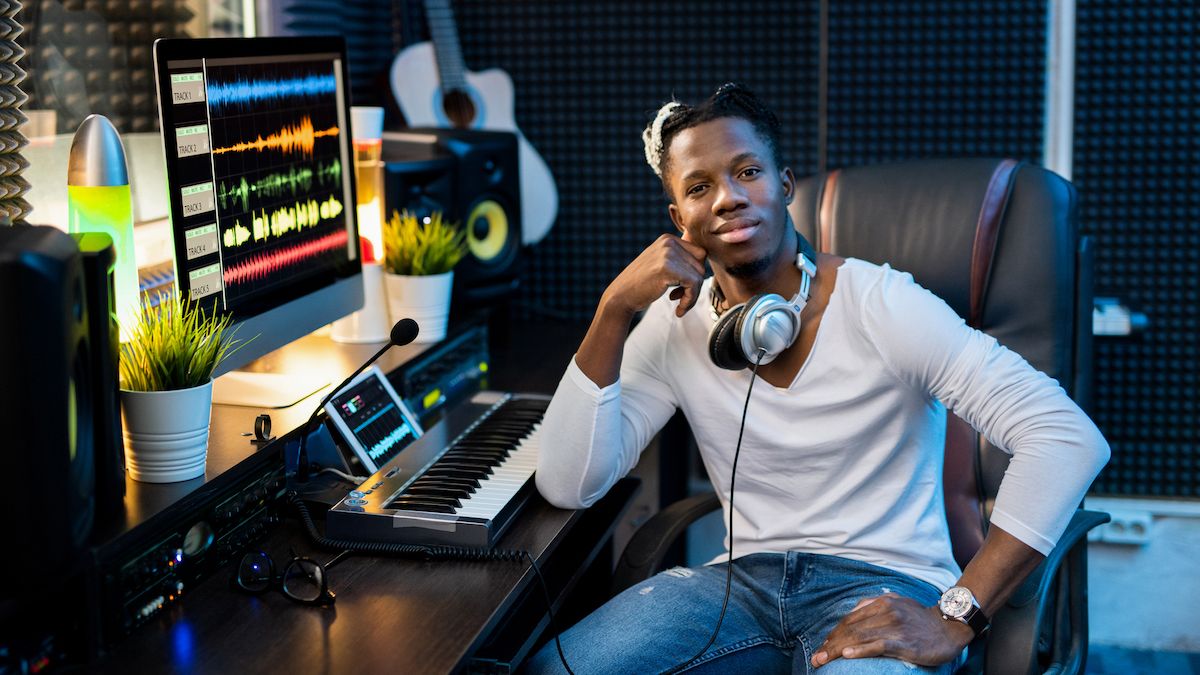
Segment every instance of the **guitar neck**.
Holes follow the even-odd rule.
[[[465,73],[465,66],[450,0],[425,0],[424,4],[428,23],[435,51],[437,66],[443,90],[447,92],[464,90],[466,86]]]

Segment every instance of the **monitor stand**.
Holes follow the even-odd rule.
[[[232,371],[215,379],[213,389],[213,402],[217,404],[276,409],[288,407],[329,385],[329,378],[314,374],[238,371]]]

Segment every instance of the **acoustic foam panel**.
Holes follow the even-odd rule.
[[[1200,173],[1200,68],[1195,57],[1200,50],[1200,10],[1194,2],[1127,3],[1116,0],[1077,0],[1074,182],[1079,189],[1081,225],[1097,242],[1096,295],[1113,295],[1150,318],[1146,333],[1132,337],[1097,337],[1095,344],[1095,419],[1112,445],[1113,457],[1092,490],[1101,494],[1174,497],[1200,497],[1200,317]]]

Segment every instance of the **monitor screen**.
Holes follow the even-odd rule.
[[[174,39],[156,41],[154,55],[178,288],[184,296],[232,316],[240,339],[254,338],[221,367],[218,375],[280,347],[362,306],[361,266],[355,211],[345,45],[341,37],[316,38]]]

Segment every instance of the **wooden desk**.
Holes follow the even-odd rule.
[[[187,596],[118,645],[98,667],[109,672],[348,672],[354,670],[433,673],[470,669],[471,663],[520,662],[549,626],[542,591],[527,562],[428,562],[352,555],[329,571],[330,587],[337,595],[336,605],[323,609],[294,604],[276,591],[255,598],[230,588],[231,565],[188,592]],[[557,608],[568,607],[573,615],[587,610],[607,589],[601,589],[612,562],[609,542],[616,524],[640,487],[637,479],[625,479],[591,510],[577,512],[554,509],[537,496],[497,546],[530,551],[542,568]],[[178,500],[195,495],[221,476],[255,462],[278,461],[277,443],[256,451],[245,436],[260,410],[217,405],[214,409],[208,474],[202,479],[174,485],[131,484],[123,532],[148,522]],[[493,340],[492,388],[552,392],[586,327],[541,321],[514,324],[514,330]],[[322,336],[310,336],[258,363],[263,369],[317,368],[338,382],[378,347],[337,345]],[[261,545],[281,565],[291,558],[290,549],[324,562],[334,553],[314,550],[295,518],[288,518]],[[319,392],[289,409],[271,411],[277,432],[302,425],[319,399]],[[380,361],[386,372],[419,353],[420,346],[394,349]]]
[[[549,624],[542,591],[527,562],[424,562],[354,555],[329,570],[330,586],[337,596],[335,605],[325,608],[297,605],[275,591],[253,597],[234,590],[227,583],[232,570],[208,580],[166,614],[123,643],[103,667],[108,672],[194,672],[198,673],[273,672],[333,673],[356,672],[437,673],[460,671],[488,661],[510,663],[522,661]],[[587,593],[585,572],[595,564],[609,567],[601,555],[617,521],[638,489],[638,481],[626,478],[592,509],[577,512],[554,509],[538,498],[499,543],[500,547],[529,550],[538,560],[559,610],[572,592]],[[294,522],[273,534],[263,547],[279,565],[290,559],[289,547],[323,562],[333,557],[329,552],[314,552]]]

